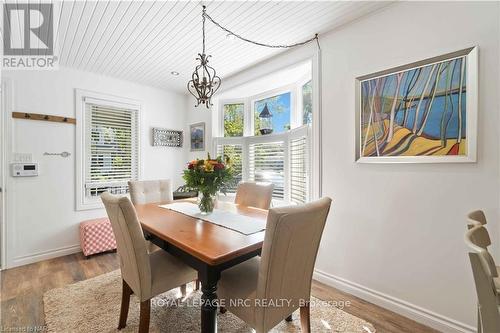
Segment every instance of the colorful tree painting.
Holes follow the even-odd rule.
[[[370,79],[361,82],[361,126],[360,155],[364,157],[385,156],[432,156],[467,155],[466,116],[466,100],[467,96],[466,77],[466,56],[455,58]]]

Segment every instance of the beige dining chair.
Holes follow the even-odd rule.
[[[134,205],[139,204],[158,203],[160,202],[165,203],[173,201],[173,189],[171,179],[162,179],[160,180],[154,180],[132,181],[128,182],[131,200]],[[152,252],[160,250],[160,248],[151,242],[147,241],[148,247],[148,251]],[[187,289],[186,285],[181,285],[181,293],[184,295]],[[195,290],[200,289],[200,283],[197,279],[195,282]]]
[[[476,225],[485,225],[487,224],[487,220],[485,215],[483,211],[481,210],[475,210],[477,211],[470,212],[467,217],[468,217],[468,227],[469,229]]]
[[[469,248],[469,256],[473,273],[478,301],[477,311],[478,319],[477,329],[478,333],[485,332],[500,332],[500,322],[498,276],[494,261],[489,252],[476,242],[483,237],[484,229],[484,225],[476,225],[466,232],[465,237],[465,242]]]
[[[134,207],[128,198],[116,196],[105,192],[101,196],[113,229],[117,244],[117,249],[120,260],[121,271],[123,283],[121,308],[118,329],[123,329],[126,325],[131,293],[135,294],[140,299],[140,309],[139,332],[144,333],[149,331],[150,305],[150,298],[197,279],[197,272],[178,259],[163,251],[148,252],[145,238]]]
[[[489,252],[488,248],[491,244],[491,240],[488,231],[485,226],[487,222],[486,216],[482,210],[477,210],[472,212],[467,215],[468,221],[467,226],[469,230],[477,226],[483,226],[483,228],[478,229],[469,237],[472,237],[471,242]],[[496,266],[496,273],[495,277],[498,277],[500,274],[500,266]]]
[[[130,194],[131,199],[134,204],[142,204],[162,202],[169,202],[173,201],[173,191],[172,184],[170,179],[164,179],[160,180],[155,180],[133,181],[128,182]]]
[[[244,182],[240,182],[237,187],[236,195],[235,199],[235,203],[240,205],[258,208],[263,209],[269,209],[271,205],[272,199],[272,195],[274,188],[274,184],[270,183]]]
[[[259,333],[268,331],[281,321],[291,315],[296,309],[300,308],[301,327],[303,332],[310,332],[310,312],[309,305],[312,276],[317,253],[322,234],[331,204],[331,198],[323,198],[316,201],[302,205],[269,209],[266,231],[261,257],[256,257],[222,272],[217,293],[219,298],[226,308],[241,319],[246,322]],[[261,300],[290,300],[290,304],[284,302],[283,306],[265,306]]]

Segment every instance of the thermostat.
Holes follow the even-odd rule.
[[[12,176],[15,177],[25,177],[38,176],[38,164],[36,163],[13,163],[11,164],[11,168]]]

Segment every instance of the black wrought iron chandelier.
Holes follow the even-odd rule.
[[[191,79],[187,85],[188,92],[195,97],[197,102],[195,106],[196,107],[203,103],[209,109],[212,105],[211,99],[215,93],[221,86],[221,78],[217,74],[214,68],[208,65],[208,60],[212,55],[206,55],[205,40],[205,22],[207,18],[215,25],[230,35],[235,37],[241,40],[255,45],[272,48],[290,48],[303,45],[316,40],[319,50],[320,48],[318,34],[314,37],[302,42],[288,45],[274,45],[262,43],[250,40],[239,35],[222,26],[206,13],[206,6],[203,4],[202,19],[202,30],[203,36],[202,43],[202,53],[199,53],[196,59],[201,63],[196,66]]]
[[[198,100],[196,106],[204,103],[208,109],[212,106],[211,99],[213,95],[219,88],[221,84],[221,80],[219,76],[217,76],[215,69],[208,65],[208,60],[211,56],[205,54],[205,26],[206,6],[203,6],[202,22],[203,42],[203,47],[202,52],[196,60],[200,60],[200,64],[196,66],[191,79],[188,83],[187,87],[189,92]]]

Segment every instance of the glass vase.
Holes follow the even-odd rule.
[[[207,194],[209,193],[203,193],[201,191],[198,197],[198,206],[202,214],[209,214],[213,212],[215,205],[216,200],[215,195]]]

